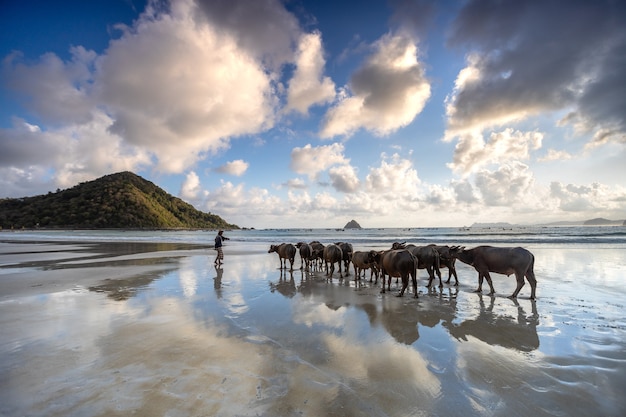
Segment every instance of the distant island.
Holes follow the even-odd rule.
[[[475,223],[470,226],[470,227],[475,228],[510,228],[518,226],[505,222],[497,222],[495,223]]]
[[[82,183],[68,189],[33,197],[0,199],[0,229],[42,228],[106,229],[239,229],[238,225],[230,224],[216,214],[202,212],[180,199],[171,195],[151,182],[131,172],[120,172]]]
[[[354,220],[349,221],[344,227],[344,229],[359,229],[363,228]]]

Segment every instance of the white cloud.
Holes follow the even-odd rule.
[[[359,69],[352,76],[349,88],[345,92],[345,97],[327,112],[320,134],[323,139],[342,135],[349,136],[362,128],[381,136],[388,134],[408,125],[421,112],[430,96],[430,85],[424,74],[423,66],[418,60],[418,49],[411,37],[401,34],[383,36],[375,45],[375,51]]]
[[[201,186],[200,181],[198,176],[195,172],[191,171],[187,175],[182,185],[181,184],[180,197],[183,199],[189,201],[193,201],[198,198],[201,192]]]
[[[475,181],[477,187],[480,191],[484,203],[488,206],[508,206],[513,207],[517,205],[523,206],[527,208],[531,205],[529,199],[533,194],[534,177],[528,166],[518,162],[514,162],[501,165],[496,171],[481,170],[477,173]]]
[[[106,131],[106,127],[110,125],[111,119],[102,112],[94,111],[89,122],[81,124],[71,124],[57,128],[45,130],[38,129],[15,118],[13,129],[0,129],[0,138],[3,148],[0,158],[1,169],[7,176],[1,176],[0,182],[4,196],[19,196],[36,194],[48,191],[52,188],[67,188],[96,177],[114,172],[139,169],[151,163],[148,153],[140,148],[128,145],[119,137]],[[16,175],[23,179],[15,182]],[[22,183],[19,188],[15,183]]]
[[[272,97],[271,79],[262,66],[249,54],[238,47],[236,39],[226,33],[220,33],[193,14],[194,8],[186,2],[176,2],[175,14],[143,15],[137,24],[119,39],[112,41],[105,55],[99,59],[95,87],[100,98],[114,119],[110,131],[121,136],[130,143],[148,148],[157,158],[158,168],[166,172],[181,172],[198,161],[205,152],[215,152],[228,146],[228,137],[257,133],[272,126],[275,103]]]
[[[41,56],[38,62],[30,65],[24,62],[24,57],[19,53],[14,53],[8,56],[3,60],[2,75],[7,86],[23,98],[22,102],[24,106],[37,115],[43,121],[57,126],[65,124],[84,123],[90,122],[92,118],[91,111],[94,105],[91,89],[92,77],[92,69],[97,56],[94,51],[88,51],[81,46],[70,48],[71,60],[64,63],[55,53],[47,53]]]
[[[417,192],[421,182],[418,177],[417,172],[413,167],[411,161],[402,158],[397,154],[392,155],[389,159],[383,153],[380,167],[371,169],[365,180],[367,192],[378,195],[382,198],[403,199],[407,198],[412,199],[417,197]]]
[[[329,171],[329,174],[332,186],[338,191],[348,193],[354,192],[358,189],[360,182],[358,178],[355,170],[353,166],[347,165],[343,165],[331,168]]]
[[[236,176],[242,176],[247,170],[250,164],[240,159],[238,160],[231,161],[215,169],[216,172],[223,173]]]
[[[470,182],[466,180],[462,180],[460,181],[452,181],[451,185],[454,190],[457,202],[463,204],[472,204],[478,202],[478,197],[476,196],[474,188]]]
[[[550,184],[550,196],[558,201],[558,207],[565,212],[593,212],[593,217],[603,217],[618,219],[623,215],[623,205],[626,200],[626,189],[619,187],[611,187],[598,183],[593,183],[589,185],[564,184],[560,182],[556,181]]]
[[[470,173],[486,165],[494,163],[501,163],[513,160],[525,160],[529,159],[531,150],[535,150],[540,148],[542,143],[543,134],[538,132],[522,132],[508,128],[500,132],[492,132],[486,143],[481,134],[467,134],[460,137],[455,149],[453,160],[448,166],[454,170],[466,174]]]
[[[278,101],[274,85],[277,75],[261,64],[260,59],[284,63],[289,48],[273,46],[253,54],[251,44],[242,40],[247,36],[228,31],[219,31],[200,15],[192,0],[173,0],[168,8],[159,9],[155,3],[149,3],[146,11],[129,27],[122,27],[122,36],[110,42],[108,49],[100,56],[81,47],[72,47],[70,60],[66,63],[53,53],[44,54],[35,64],[28,62],[18,54],[12,54],[3,61],[2,77],[18,94],[23,95],[33,117],[47,123],[44,129],[29,132],[23,128],[34,125],[26,120],[11,129],[2,129],[0,138],[15,158],[7,160],[0,157],[3,169],[25,173],[46,172],[56,178],[37,178],[39,188],[54,182],[60,186],[68,186],[118,170],[134,170],[153,165],[163,172],[182,173],[210,153],[227,149],[232,137],[260,133],[273,125]],[[271,16],[270,7],[278,7],[276,18],[288,13],[279,2],[266,1],[264,10]],[[294,39],[298,30],[292,23],[281,22]]]
[[[290,189],[306,189],[307,187],[307,183],[306,185],[305,181],[300,178],[294,178],[289,180],[285,183],[283,185]]]
[[[569,152],[562,150],[548,149],[546,154],[545,156],[538,159],[539,162],[543,162],[563,160],[568,160],[573,158],[573,157]]]
[[[321,33],[306,34],[301,37],[296,57],[296,67],[295,72],[291,80],[289,81],[286,111],[294,110],[303,114],[307,114],[309,107],[316,104],[323,104],[331,101],[335,95],[335,85],[329,77],[322,77],[325,63],[323,56],[321,37]]]
[[[316,177],[318,173],[325,170],[334,165],[341,165],[348,164],[349,160],[343,154],[344,150],[344,146],[338,142],[333,144],[316,147],[312,147],[309,143],[303,148],[297,147],[292,150],[291,155],[290,169],[299,174],[303,174],[307,175],[312,179]]]

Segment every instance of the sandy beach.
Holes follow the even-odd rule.
[[[458,262],[460,286],[445,284],[443,289],[426,289],[427,273],[420,269],[419,298],[396,296],[398,288],[393,280],[391,293],[382,294],[368,279],[355,284],[353,271],[344,279],[327,279],[322,271],[301,271],[299,257],[293,272],[280,270],[277,255],[267,253],[268,245],[226,246],[223,268],[213,266],[214,251],[206,246],[177,243],[0,241],[0,416],[568,416],[623,416],[626,412],[626,326],[624,284],[626,253],[623,248],[568,246],[535,247],[538,299],[529,301],[530,290],[527,284],[516,301],[506,298],[515,288],[514,278],[494,274],[495,297],[474,293],[477,283],[475,270]]]

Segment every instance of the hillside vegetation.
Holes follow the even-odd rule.
[[[237,225],[229,224],[217,215],[199,211],[189,204],[169,194],[151,182],[130,172],[122,172],[105,176],[95,180],[83,183],[71,188],[44,195],[14,199],[0,199],[0,225],[3,229],[20,228],[83,228],[87,229],[108,228],[151,228],[164,229],[175,228],[214,229],[218,228],[239,229]]]

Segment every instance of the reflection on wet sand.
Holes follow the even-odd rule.
[[[223,295],[222,290],[222,286],[223,268],[222,266],[214,265],[215,271],[216,271],[216,275],[213,279],[214,284],[214,288],[218,299],[221,299]]]
[[[323,271],[279,271],[265,253],[228,256],[228,266],[216,269],[205,252],[128,253],[87,259],[63,248],[63,254],[50,252],[58,264],[47,270],[40,269],[26,284],[44,282],[61,271],[72,277],[74,288],[40,293],[4,292],[0,304],[0,415],[176,415],[355,416],[461,415],[465,416],[552,415],[624,415],[626,404],[620,391],[626,382],[626,364],[622,293],[613,292],[610,302],[605,301],[608,291],[601,283],[572,285],[561,276],[576,275],[580,265],[565,251],[564,260],[554,271],[541,269],[541,295],[536,302],[473,294],[473,284],[426,289],[422,279],[419,299],[380,293],[380,288],[363,280],[354,284],[353,276],[327,281]],[[626,258],[622,252],[608,251],[602,255],[612,271],[610,286],[619,281]],[[3,274],[23,286],[25,274]],[[135,266],[109,267],[108,262],[128,261]],[[66,261],[83,267],[62,269]]]
[[[493,310],[496,297],[489,297],[489,306],[485,308],[484,296],[478,293],[480,310],[478,317],[470,320],[465,320],[456,325],[453,321],[447,321],[443,323],[451,335],[458,340],[467,341],[469,335],[492,345],[496,345],[527,352],[537,349],[539,345],[539,340],[537,329],[539,322],[539,317],[535,300],[531,300],[532,315],[528,317],[524,310],[516,300],[511,300],[517,308],[517,317],[496,314]]]
[[[290,298],[294,297],[296,295],[297,291],[296,285],[294,279],[294,272],[292,271],[281,269],[279,277],[277,281],[270,281],[269,284],[270,290],[272,293],[277,291],[284,296]]]
[[[517,308],[517,317],[494,313],[495,297],[485,297],[477,293],[479,308],[478,316],[471,319],[459,320],[456,313],[457,305],[458,287],[440,288],[434,287],[426,290],[427,303],[422,299],[401,302],[394,297],[379,296],[374,294],[369,297],[360,296],[353,290],[343,288],[341,282],[330,285],[319,285],[314,274],[303,275],[303,279],[297,288],[294,283],[292,273],[290,279],[284,279],[282,272],[278,282],[270,282],[270,289],[290,298],[294,297],[296,291],[307,297],[312,297],[335,311],[342,307],[354,307],[365,312],[371,326],[381,325],[398,342],[409,345],[415,343],[419,338],[419,325],[432,328],[440,324],[457,340],[466,342],[469,335],[487,343],[521,351],[530,351],[539,348],[539,338],[537,332],[539,317],[536,302],[532,301],[532,315],[527,317],[526,313],[516,300],[510,300]],[[367,289],[376,291],[375,287],[361,283],[356,287],[361,290]],[[489,305],[485,307],[485,298],[489,298]]]

